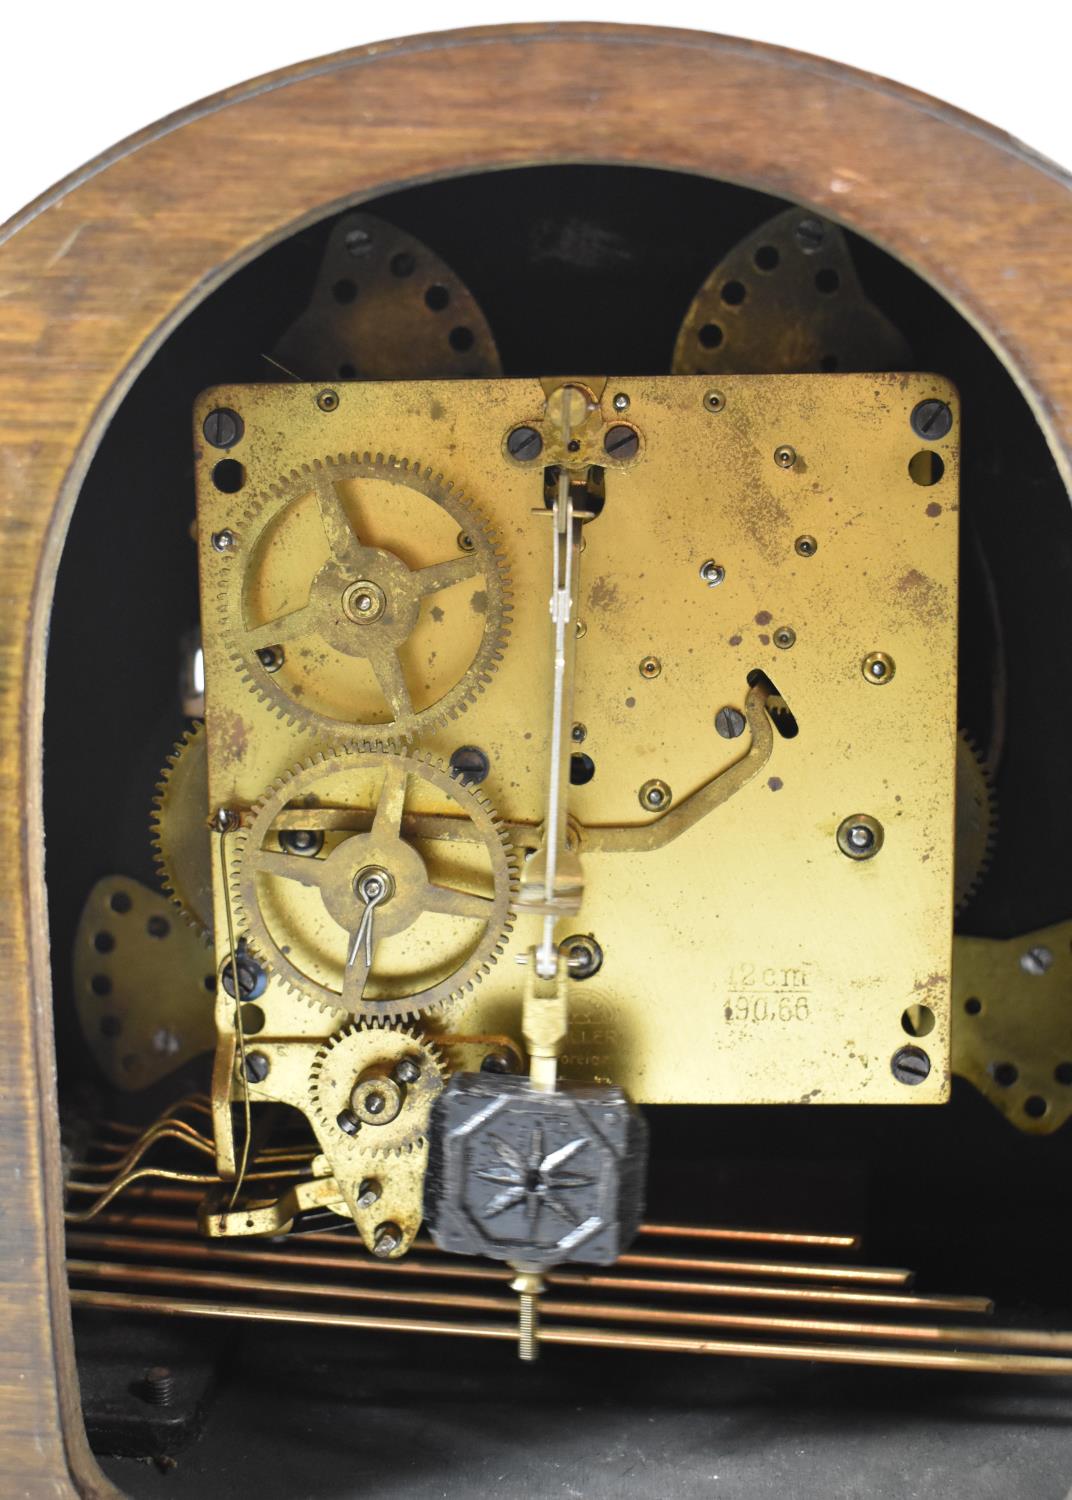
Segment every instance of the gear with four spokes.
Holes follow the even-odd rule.
[[[203,723],[196,719],[175,746],[163,768],[154,799],[151,820],[152,846],[161,885],[191,927],[209,942],[212,934],[213,912],[211,839],[206,822],[208,807],[208,755]]]
[[[510,605],[506,563],[494,533],[474,502],[432,469],[392,456],[357,454],[333,456],[297,470],[254,501],[238,524],[236,562],[215,604],[231,658],[254,692],[289,722],[333,738],[343,733],[402,741],[457,716],[483,689],[502,656],[509,630]],[[430,564],[414,562],[412,539],[399,547],[399,516],[405,513],[408,537],[418,538],[423,554],[454,553]]]
[[[431,1108],[442,1091],[447,1074],[443,1054],[431,1039],[396,1023],[375,1022],[344,1027],[317,1050],[309,1075],[310,1107],[328,1140],[338,1131],[363,1150],[377,1157],[411,1151],[425,1140]]]
[[[293,990],[328,1010],[346,1012],[354,1020],[410,1018],[441,1009],[473,988],[501,954],[511,930],[518,877],[515,853],[500,821],[480,792],[462,782],[447,766],[417,751],[397,755],[379,745],[333,747],[276,782],[251,810],[249,825],[238,837],[231,881],[239,923],[254,953]],[[436,880],[432,870],[450,860],[448,872]],[[416,793],[422,810],[406,812]]]

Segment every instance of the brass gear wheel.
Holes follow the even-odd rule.
[[[971,734],[962,728],[958,733],[956,761],[954,910],[958,916],[968,907],[980,887],[992,860],[997,834],[997,803],[988,767]]]
[[[310,1069],[309,1094],[311,1108],[327,1137],[339,1131],[372,1156],[396,1155],[413,1150],[425,1140],[431,1108],[444,1086],[446,1070],[442,1053],[427,1037],[396,1024],[377,1022],[343,1028],[318,1049]]]
[[[460,781],[446,765],[417,751],[396,754],[379,745],[333,747],[279,779],[251,811],[251,824],[238,836],[232,878],[235,904],[251,948],[290,988],[331,1012],[346,1012],[354,1020],[413,1018],[443,1008],[476,984],[500,955],[511,930],[518,877],[516,858],[502,825],[482,794]],[[420,822],[430,798],[436,809],[432,850],[452,862],[447,881],[430,879],[427,855],[419,851]],[[418,788],[422,811],[406,819],[406,805]],[[382,891],[371,900],[370,878],[382,883]]]
[[[162,886],[190,926],[208,942],[212,936],[213,910],[211,842],[206,822],[208,811],[208,773],[207,742],[202,721],[194,721],[168,757],[156,790],[151,817],[151,834],[155,861]]]
[[[490,525],[471,501],[434,470],[398,457],[354,453],[303,466],[257,499],[240,519],[235,561],[216,603],[220,627],[235,664],[256,695],[289,723],[331,737],[346,733],[401,742],[457,716],[482,691],[503,654],[509,630],[510,606],[506,562]],[[408,518],[411,536],[437,535],[439,546],[455,554],[425,566],[410,566],[396,550],[392,530],[400,510],[417,506]],[[374,481],[405,492],[377,508]],[[361,533],[384,538],[383,546],[361,541],[354,523],[358,514]],[[453,657],[442,643],[457,643]],[[454,587],[470,581],[471,591]]]

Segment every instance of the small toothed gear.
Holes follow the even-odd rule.
[[[295,471],[256,500],[238,519],[221,590],[215,602],[219,626],[234,663],[255,694],[288,722],[330,737],[345,733],[402,743],[457,716],[484,689],[503,654],[509,631],[510,604],[506,563],[494,533],[474,502],[432,469],[398,457],[367,454],[331,457]],[[371,481],[400,487],[451,519],[428,512],[428,528],[439,527],[457,552],[428,566],[410,567],[391,546],[363,543],[354,528],[354,505],[360,505],[371,537],[390,527],[393,507],[378,505]],[[473,623],[480,620],[479,639],[474,640]],[[469,593],[453,586],[472,581]],[[455,641],[460,656],[449,655]]]
[[[236,914],[252,950],[289,988],[329,1011],[348,1013],[353,1020],[407,1019],[442,1009],[472,989],[501,954],[512,927],[518,876],[516,856],[500,821],[483,795],[463,782],[446,765],[418,751],[401,754],[368,744],[333,747],[279,779],[251,811],[249,826],[237,836],[232,881]],[[432,878],[428,865],[437,856],[451,859],[452,880],[457,881],[458,861],[477,859],[463,887]],[[406,812],[407,801],[419,786],[421,807],[427,806],[430,790],[442,815]],[[404,952],[395,946],[381,966],[379,946],[401,936]],[[303,835],[303,849],[295,849],[294,832]]]
[[[992,860],[997,837],[997,802],[988,767],[970,732],[963,729],[958,732],[956,766],[955,859],[954,904],[958,916],[966,909],[979,889]]]
[[[160,774],[151,816],[151,837],[161,885],[191,927],[207,940],[211,940],[213,911],[211,840],[206,823],[208,804],[208,769],[207,742],[202,721],[196,720],[176,744]]]
[[[351,1025],[335,1033],[317,1052],[310,1069],[309,1092],[311,1110],[322,1129],[324,1138],[330,1141],[336,1133],[354,1143],[361,1151],[379,1157],[410,1152],[426,1139],[430,1110],[445,1086],[446,1066],[442,1053],[430,1039],[397,1023],[375,1022],[364,1025]]]

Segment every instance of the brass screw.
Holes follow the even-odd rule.
[[[882,685],[888,683],[893,678],[896,669],[893,659],[884,652],[878,651],[867,654],[861,665],[862,672],[866,680],[875,685]]]
[[[643,784],[638,795],[641,806],[647,811],[660,811],[669,805],[672,799],[670,787],[661,779],[651,779]]]
[[[721,412],[724,408],[726,403],[724,395],[720,391],[712,389],[706,392],[703,398],[703,405],[708,412],[715,413]]]
[[[320,410],[327,413],[334,412],[339,406],[339,397],[337,391],[326,389],[319,392],[316,398],[316,403]]]
[[[791,445],[780,445],[774,452],[774,461],[780,468],[788,470],[793,467],[797,460],[796,450]]]
[[[520,1271],[510,1286],[519,1295],[519,1335],[518,1354],[523,1361],[534,1362],[538,1357],[539,1320],[538,1315],[538,1299],[544,1288],[544,1282],[537,1272]]]
[[[798,554],[804,557],[809,557],[814,556],[818,549],[818,544],[815,538],[809,535],[802,535],[796,539],[795,545],[795,549]]]
[[[656,656],[647,656],[641,660],[639,667],[640,675],[646,679],[651,680],[658,677],[661,673],[662,667],[661,661]]]
[[[787,626],[777,627],[773,634],[773,639],[776,646],[780,649],[789,649],[795,644],[796,638],[796,634],[792,627]]]
[[[211,539],[211,545],[217,552],[224,553],[234,550],[237,543],[237,538],[234,532],[229,529],[224,529],[212,534]]]

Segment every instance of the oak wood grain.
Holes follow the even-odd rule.
[[[0,818],[7,867],[0,916],[0,1114],[4,1143],[0,1207],[0,1476],[4,1495],[112,1494],[86,1450],[78,1409],[63,1266],[40,777],[45,636],[57,563],[81,479],[103,429],[139,369],[184,314],[232,271],[296,227],[400,185],[463,172],[573,161],[644,165],[709,175],[812,206],[898,256],[951,300],[1004,359],[1035,411],[1067,480],[1072,474],[1072,305],[1068,256],[1072,233],[1072,197],[1067,176],[998,131],[912,91],[813,58],[700,33],[582,25],[494,28],[380,44],[291,68],[200,103],[130,139],[54,188],[0,231]]]

